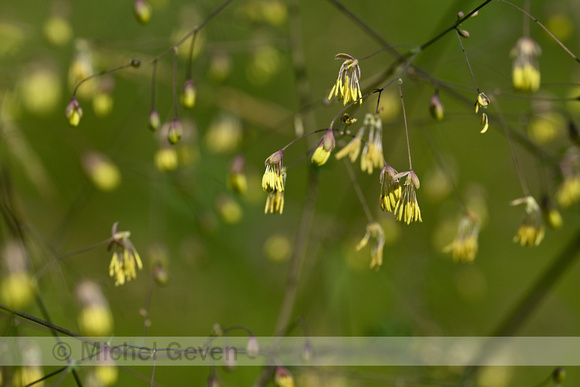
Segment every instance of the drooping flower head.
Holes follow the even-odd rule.
[[[382,170],[380,174],[381,192],[379,199],[381,210],[393,213],[397,204],[401,197],[402,189],[398,179],[394,179],[398,172],[385,162]]]
[[[422,222],[421,213],[416,197],[415,189],[420,188],[420,181],[412,169],[408,171],[399,173],[394,176],[394,180],[398,180],[406,175],[406,179],[403,184],[401,196],[397,202],[393,214],[397,220],[409,224],[414,221],[418,221]]]
[[[265,164],[266,169],[262,179],[262,186],[263,190],[268,192],[276,190],[277,191],[284,191],[284,183],[283,178],[281,173],[283,164],[283,150],[279,150],[271,155],[266,159]]]
[[[368,128],[369,134],[368,139],[365,143],[361,157],[361,170],[370,174],[372,173],[374,168],[380,168],[384,163],[382,143],[382,122],[379,114],[366,113],[363,125],[359,130],[354,138],[336,154],[336,158],[340,159],[348,155],[352,163],[355,162],[360,153],[360,148],[363,142],[363,138]]]
[[[382,122],[378,114],[367,114],[364,123],[369,129],[369,138],[363,149],[361,157],[361,170],[372,174],[374,168],[380,168],[384,163],[382,143]]]
[[[324,165],[329,158],[331,153],[335,147],[335,140],[334,133],[332,129],[328,129],[323,136],[319,142],[318,146],[312,154],[311,161],[319,166]]]
[[[383,258],[383,250],[385,242],[385,235],[383,230],[379,223],[375,222],[372,222],[367,225],[365,234],[363,238],[356,247],[356,251],[360,250],[367,245],[371,237],[376,240],[376,244],[372,247],[371,252],[371,259],[370,268],[373,269],[378,270],[382,264]]]
[[[477,99],[475,103],[475,113],[477,114],[479,111],[480,107],[486,109],[490,103],[490,99],[483,92],[479,92],[478,95]],[[481,124],[484,125],[484,126],[480,133],[484,133],[488,130],[489,124],[488,117],[486,113],[482,112]]]
[[[462,216],[459,222],[457,235],[453,242],[445,247],[444,247],[443,252],[447,253],[451,253],[454,260],[462,262],[472,262],[477,254],[478,250],[478,238],[480,227],[480,222],[478,217],[474,213],[468,212]]]
[[[525,211],[519,228],[517,233],[513,239],[515,243],[518,243],[522,246],[536,246],[540,244],[544,237],[545,231],[541,210],[537,202],[533,197],[528,195],[528,196],[511,201],[511,205],[525,204]]]
[[[112,232],[112,236],[109,243],[108,250],[113,249],[113,254],[109,269],[109,275],[115,278],[115,286],[122,285],[126,282],[136,277],[136,267],[142,270],[142,262],[140,257],[134,246],[130,240],[131,231],[117,231],[118,222],[113,225]]]
[[[511,51],[511,55],[514,59],[512,71],[512,82],[515,90],[525,92],[534,92],[538,90],[540,86],[541,75],[539,69],[538,58],[541,54],[541,48],[534,40],[527,36],[523,36],[518,41]]]
[[[281,172],[282,186],[282,190],[277,190],[277,189],[269,191],[268,194],[265,209],[265,213],[278,213],[282,214],[284,206],[284,189],[286,178],[286,171],[284,167]]]
[[[358,103],[362,104],[362,94],[360,88],[359,81],[361,76],[361,72],[358,60],[350,55],[344,53],[340,53],[335,56],[335,59],[342,59],[344,61],[340,68],[337,80],[328,97],[328,101],[334,96],[338,96],[338,98],[343,100],[344,105],[357,101]]]

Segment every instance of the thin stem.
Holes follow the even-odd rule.
[[[408,130],[407,120],[404,101],[402,90],[402,81],[399,77],[399,82],[398,84],[402,107],[403,117],[405,129],[407,147],[409,163],[409,170],[412,170],[412,164],[410,146]]]
[[[191,41],[189,49],[189,53],[186,66],[186,79],[191,79],[192,75],[193,59],[194,48],[195,42],[197,35],[197,33],[194,33],[191,38]]]
[[[174,114],[174,118],[176,119],[178,118],[178,114],[177,83],[177,62],[178,52],[177,48],[174,49],[173,64],[173,98]]]
[[[459,25],[469,18],[474,14],[487,5],[493,1],[491,0],[487,0],[481,4],[477,7],[459,19],[452,25],[436,36],[420,46],[420,50],[422,51],[434,43],[445,35],[452,30],[456,30]]]
[[[77,91],[80,86],[86,82],[92,79],[123,69],[130,67],[139,67],[141,61],[133,59],[128,63],[110,68],[96,73],[92,74],[86,78],[82,79],[75,87],[72,94],[74,98],[76,95]]]
[[[537,19],[525,10],[513,4],[506,0],[499,0],[504,3],[518,10],[541,27],[545,32],[549,34],[551,38],[555,40],[557,44],[558,44],[563,48],[566,53],[572,57],[575,61],[580,62],[580,58],[579,58],[568,49],[554,34]]]
[[[530,22],[529,24],[530,19],[524,13],[523,18],[523,35],[524,37],[528,37],[530,33]],[[530,0],[525,0],[524,7],[525,10],[528,14],[530,10]]]
[[[156,94],[156,85],[157,69],[158,61],[156,60],[154,61],[153,62],[153,68],[151,84],[151,110],[153,111],[155,110],[156,102],[155,98]]]
[[[478,94],[480,90],[477,83],[469,60],[463,45],[461,35],[457,29],[456,30],[456,34],[458,38],[459,42],[460,45],[465,58],[471,75],[476,88]]]
[[[342,159],[345,165],[356,194],[363,209],[369,223],[375,222],[375,221],[370,210],[365,197],[357,180],[353,169],[351,164],[347,159]]]
[[[109,239],[99,242],[91,246],[69,253],[55,259],[45,264],[41,269],[36,272],[35,277],[38,279],[42,277],[45,273],[48,268],[54,264],[77,255],[83,254],[96,249],[111,242],[111,237]]]
[[[510,150],[512,157],[516,170],[523,192],[525,196],[529,196],[530,193],[517,156],[509,130],[508,130],[506,121],[497,101],[494,101],[494,105],[496,108],[500,122],[505,134]]]

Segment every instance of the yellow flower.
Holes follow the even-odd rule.
[[[525,212],[519,229],[513,239],[515,243],[518,243],[522,246],[536,246],[540,244],[544,237],[545,231],[540,207],[531,195],[511,201],[511,205],[525,204]]]
[[[393,214],[398,221],[402,221],[408,224],[414,221],[418,221],[422,222],[421,213],[416,197],[415,189],[420,188],[420,183],[418,178],[414,171],[410,170],[405,172],[400,173],[394,176],[394,179],[397,180],[404,176],[407,177],[405,181],[400,199],[397,202]]]
[[[483,92],[479,92],[477,99],[475,103],[475,111],[476,115],[479,111],[480,106],[481,107],[483,108],[487,108],[490,102],[490,100]],[[480,133],[484,133],[488,130],[489,124],[488,117],[486,113],[482,113],[481,122],[484,126]]]
[[[480,222],[475,214],[468,212],[462,216],[459,223],[457,236],[452,243],[445,247],[444,246],[443,252],[447,253],[451,253],[454,260],[464,262],[470,262],[474,260],[478,250],[478,237],[480,226]]]
[[[375,222],[372,222],[367,225],[365,234],[363,238],[356,247],[357,252],[367,245],[369,240],[371,237],[376,239],[376,244],[371,250],[371,259],[370,268],[373,269],[378,270],[382,264],[383,258],[383,250],[385,242],[385,235],[383,230],[379,223]]]
[[[311,161],[319,166],[324,165],[329,158],[332,151],[335,147],[335,139],[334,134],[332,129],[328,129],[323,136],[320,141],[312,156]]]
[[[113,256],[109,268],[109,275],[115,278],[115,286],[122,285],[126,282],[136,277],[136,267],[142,270],[142,262],[138,253],[132,243],[129,239],[130,235],[130,231],[117,231],[118,222],[113,225],[111,240],[109,244],[109,249],[114,248]]]
[[[359,81],[361,76],[361,72],[358,60],[348,54],[340,53],[335,56],[335,59],[343,59],[344,61],[340,68],[337,80],[328,97],[328,101],[334,96],[338,96],[338,99],[342,99],[345,106],[346,105],[355,101],[362,104],[362,94],[360,88]]]
[[[286,179],[286,173],[284,169],[281,174],[282,182],[282,190],[272,190],[268,192],[268,195],[265,208],[265,214],[270,213],[275,213],[279,212],[281,214],[283,213],[284,203],[284,187]]]
[[[370,174],[372,174],[374,168],[380,168],[384,163],[382,143],[382,122],[379,115],[375,114],[367,114],[364,121],[365,125],[369,127],[369,138],[363,149],[361,157],[361,170]]]
[[[336,159],[341,159],[348,155],[351,162],[355,162],[358,157],[360,153],[360,147],[362,143],[362,138],[364,134],[365,128],[364,125],[357,133],[353,139],[339,151],[335,155]]]
[[[564,177],[563,181],[559,187],[556,192],[556,199],[559,205],[565,208],[569,207],[580,199],[580,175],[574,173]]]
[[[381,209],[384,211],[393,212],[401,196],[402,190],[398,180],[394,178],[397,174],[396,170],[387,164],[385,163],[384,167],[381,172],[380,176],[381,188],[381,193],[379,198]]]
[[[538,58],[541,53],[541,47],[533,40],[529,37],[525,36],[518,40],[515,46],[511,51],[511,55],[514,59],[512,71],[512,82],[515,90],[526,92],[534,92],[538,90],[540,86],[540,81],[541,77],[539,69]]]
[[[277,191],[284,191],[284,184],[283,177],[281,176],[283,161],[283,150],[279,150],[268,157],[265,162],[266,170],[263,176],[262,181],[262,186],[263,190],[268,192],[276,190]]]

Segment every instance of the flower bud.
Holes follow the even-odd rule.
[[[564,368],[562,367],[557,367],[552,373],[552,379],[554,382],[559,384],[563,382],[565,378],[566,374],[566,372]]]
[[[107,301],[101,291],[100,287],[95,283],[91,281],[86,281],[81,283],[77,286],[76,293],[77,298],[81,307],[78,317],[79,326],[83,334],[89,336],[107,336],[111,334],[113,329],[113,318]]]
[[[464,38],[469,38],[470,36],[469,32],[465,30],[458,30],[459,34]]]
[[[159,128],[160,124],[160,117],[158,112],[154,109],[152,109],[149,115],[149,121],[148,125],[150,129],[154,132]]]
[[[144,25],[148,23],[151,17],[151,6],[144,0],[135,0],[134,5],[134,14],[137,20],[140,24]]]
[[[70,125],[74,127],[78,126],[83,114],[83,111],[76,97],[72,97],[69,103],[66,108],[66,116]]]
[[[278,387],[294,387],[295,385],[293,378],[290,372],[285,368],[281,366],[278,366],[275,372],[275,385]]]
[[[246,346],[246,348],[247,356],[251,358],[255,358],[258,356],[259,352],[259,345],[257,340],[255,336],[251,335]]]
[[[167,137],[170,144],[176,144],[180,139],[183,133],[182,125],[181,124],[179,120],[180,119],[175,118],[169,125]]]
[[[196,100],[196,92],[193,81],[191,78],[185,81],[182,88],[181,101],[182,105],[186,108],[193,108],[195,104]]]
[[[175,170],[178,166],[178,157],[177,150],[172,147],[165,147],[160,149],[155,153],[154,160],[155,167],[162,172],[166,172]]]
[[[82,164],[85,171],[95,186],[102,191],[111,191],[117,188],[121,181],[121,174],[117,166],[104,155],[93,151],[90,151],[82,157]]]
[[[429,109],[432,116],[435,120],[440,121],[444,118],[444,107],[440,100],[439,95],[440,94],[436,93],[431,97],[430,102]]]
[[[21,310],[27,307],[33,299],[35,291],[35,283],[28,269],[28,256],[23,246],[19,243],[15,241],[8,241],[5,245],[2,251],[2,262],[4,274],[0,281],[0,300],[10,307]]]
[[[244,173],[244,163],[245,165],[244,157],[238,154],[234,159],[231,165],[227,180],[227,185],[230,190],[241,195],[245,194],[247,190],[247,181],[246,177]]]

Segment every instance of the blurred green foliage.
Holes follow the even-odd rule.
[[[453,24],[459,11],[467,12],[480,4],[476,1],[344,2],[345,12],[328,1],[235,0],[205,25],[197,35],[191,69],[196,101],[193,109],[177,108],[184,133],[164,171],[156,168],[155,153],[169,147],[164,137],[149,130],[153,66],[149,59],[169,49],[220,5],[215,1],[151,0],[152,19],[144,26],[134,19],[132,1],[21,1],[0,4],[0,153],[4,220],[0,229],[3,246],[15,237],[6,213],[12,208],[22,228],[32,274],[50,263],[36,284],[53,323],[76,332],[80,308],[74,289],[83,279],[98,283],[112,311],[115,336],[138,336],[144,332],[143,308],[148,308],[149,336],[208,336],[214,324],[248,327],[256,336],[274,335],[291,265],[311,174],[318,179],[315,206],[292,319],[299,317],[311,336],[489,336],[580,229],[577,204],[562,210],[563,228],[548,231],[539,247],[521,247],[513,241],[524,210],[508,203],[523,196],[502,123],[507,123],[530,192],[539,201],[544,193],[552,197],[561,179],[557,163],[572,144],[567,137],[568,120],[579,122],[579,107],[561,99],[577,96],[578,64],[532,21],[529,34],[541,47],[542,88],[533,97],[512,91],[510,51],[522,34],[523,14],[501,2],[493,2],[460,26],[471,34],[463,43],[479,88],[494,97],[490,107],[490,130],[484,136],[472,106],[478,94],[453,31],[419,54],[402,80],[413,165],[422,185],[417,194],[424,221],[406,226],[378,208],[379,174],[367,175],[354,163],[355,176],[373,216],[385,228],[384,266],[378,271],[369,270],[369,247],[355,252],[368,222],[343,162],[331,157],[325,166],[314,168],[309,158],[322,133],[296,142],[284,154],[287,176],[284,215],[264,215],[265,193],[259,188],[265,158],[296,138],[296,116],[302,113],[305,133],[327,128],[343,104],[325,101],[342,62],[332,59],[341,52],[361,59],[363,95],[391,80],[380,76],[395,60],[372,35],[371,29],[403,54]],[[579,265],[571,265],[515,334],[525,336],[580,336]],[[457,368],[324,369],[316,380],[313,370],[292,369],[299,385],[452,385],[462,376]],[[105,245],[58,261],[53,261],[108,239],[114,222],[127,231],[145,266],[132,281],[117,287],[107,271],[111,255]],[[447,179],[451,176],[465,202],[475,204],[483,221],[475,263],[457,263],[441,251],[454,238],[461,209]],[[397,82],[382,93],[384,157],[398,171],[406,170],[407,152]],[[163,124],[174,119],[173,80],[178,94],[187,76],[188,40],[179,47],[176,75],[171,51],[157,62],[154,101]],[[579,54],[579,10],[574,1],[532,1],[530,12],[553,31],[573,53]],[[73,91],[69,75],[80,46],[96,73],[140,58],[142,66],[119,70],[80,85],[78,97],[84,113],[78,127],[69,127],[64,113]],[[481,386],[536,386],[548,377],[551,367],[485,369]],[[154,378],[162,385],[204,384],[210,372],[206,368],[158,367]],[[557,113],[555,140],[527,147],[529,123],[542,108]],[[227,190],[228,169],[238,153],[244,157],[247,193],[240,195]],[[441,82],[445,118],[437,123],[428,113],[435,86],[416,74],[420,68]],[[104,188],[91,180],[92,167],[106,161],[117,167],[120,181]],[[242,368],[220,374],[226,386],[249,386],[261,370]],[[30,322],[18,324],[7,314],[2,315],[5,334],[38,335],[48,331]],[[376,94],[366,97],[363,105],[346,110],[361,122],[376,106]],[[120,372],[118,386],[148,383],[151,367],[141,367],[144,382],[130,372]],[[154,262],[162,262],[170,277],[166,286],[151,285]],[[23,311],[44,318],[39,306],[31,301]],[[570,368],[565,384],[576,385],[580,377]],[[93,104],[99,92],[105,95],[96,109]],[[305,335],[299,327],[289,334]],[[75,385],[71,376],[63,384]]]

